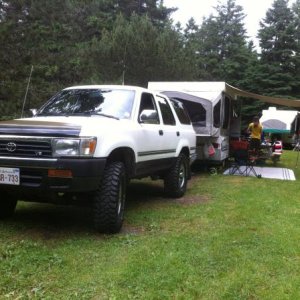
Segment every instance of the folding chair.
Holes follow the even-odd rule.
[[[254,167],[256,163],[259,158],[258,154],[254,151],[250,150],[247,149],[249,148],[244,146],[243,149],[236,149],[232,152],[232,156],[234,160],[229,171],[229,174],[232,175],[236,174],[246,176],[250,176],[252,172],[252,174],[256,177],[261,179],[261,175],[257,173]]]

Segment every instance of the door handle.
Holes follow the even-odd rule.
[[[159,135],[163,135],[163,130],[159,130]]]
[[[178,130],[176,133],[177,136],[180,136],[180,132]]]

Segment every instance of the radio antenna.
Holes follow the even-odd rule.
[[[21,118],[23,118],[24,111],[27,98],[29,88],[32,74],[33,70],[33,66],[32,64],[31,69],[28,81],[25,95],[23,101],[23,105],[21,114]]]

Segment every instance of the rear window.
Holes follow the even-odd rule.
[[[174,99],[171,99],[171,102],[178,118],[181,124],[191,125],[191,121],[187,112],[184,106],[181,102]]]
[[[172,112],[171,108],[169,105],[169,104],[165,98],[159,96],[158,99],[159,106],[162,114],[163,122],[166,125],[175,125],[176,123],[175,119]]]

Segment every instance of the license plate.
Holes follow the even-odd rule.
[[[20,170],[17,168],[6,168],[0,167],[0,184],[19,185],[20,185]]]

